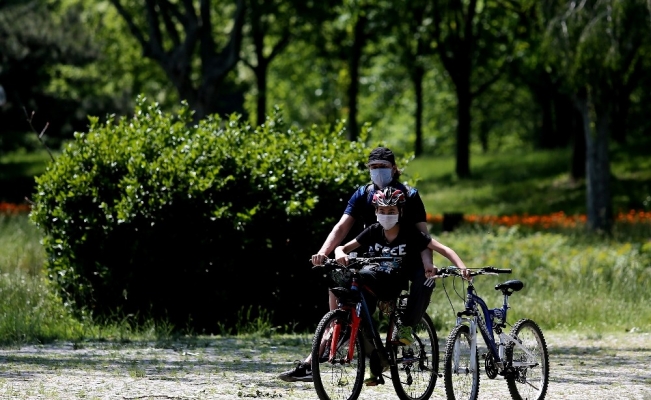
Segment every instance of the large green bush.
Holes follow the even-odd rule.
[[[315,322],[327,306],[325,286],[308,262],[342,212],[353,189],[368,179],[363,164],[370,150],[362,142],[349,142],[343,134],[343,125],[296,130],[285,125],[279,110],[257,129],[233,115],[227,120],[212,117],[192,126],[192,114],[186,106],[176,115],[169,115],[140,98],[134,117],[101,123],[93,117],[87,133],[76,133],[74,140],[38,180],[32,219],[44,231],[48,273],[66,302],[78,312],[92,312],[94,316],[106,317],[129,314],[168,319],[180,328],[214,330],[218,323],[231,322],[241,308],[259,304],[274,313],[275,323]]]

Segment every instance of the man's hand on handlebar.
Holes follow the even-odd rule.
[[[328,258],[325,254],[321,253],[317,253],[317,254],[312,255],[311,261],[314,266],[322,266]]]

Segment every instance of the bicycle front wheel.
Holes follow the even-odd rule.
[[[513,400],[541,400],[545,397],[548,385],[549,375],[549,357],[546,343],[541,330],[536,323],[528,319],[522,319],[515,324],[511,331],[511,335],[520,345],[510,345],[507,350],[507,362],[512,363],[513,370],[506,375],[507,384]]]
[[[350,343],[351,325],[351,313],[343,310],[332,310],[324,316],[317,327],[312,345],[312,371],[315,388],[320,400],[354,400],[358,398],[363,385],[365,362],[365,354],[362,350],[360,331],[355,340],[352,360],[347,361]],[[335,354],[330,358],[331,345],[334,340],[337,344]]]
[[[435,387],[439,368],[439,350],[437,333],[429,315],[424,314],[419,324],[414,327],[413,332],[414,342],[409,346],[393,345],[393,349],[396,363],[391,366],[391,378],[396,393],[401,400],[424,400],[430,397]]]
[[[444,373],[444,378],[446,394],[448,400],[476,400],[478,396],[480,382],[479,365],[476,346],[473,350],[471,343],[471,333],[468,325],[458,325],[451,332],[448,337],[445,350]]]

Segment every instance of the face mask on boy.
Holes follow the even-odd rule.
[[[377,214],[377,220],[382,226],[385,230],[391,229],[392,228],[397,224],[399,217],[399,215],[395,214],[393,215]]]
[[[377,168],[375,169],[371,169],[370,172],[371,179],[380,189],[384,188],[390,184],[392,180],[392,168]]]

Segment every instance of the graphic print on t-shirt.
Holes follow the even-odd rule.
[[[375,223],[358,235],[356,239],[359,244],[362,251],[372,252],[377,256],[384,254],[383,250],[387,249],[391,257],[403,257],[403,266],[409,256],[412,262],[420,262],[420,252],[428,246],[430,240],[421,232],[413,226],[409,226],[401,227],[399,234],[391,243],[387,243],[383,229],[379,223]]]
[[[400,256],[401,257],[407,254],[406,251],[406,244],[401,244],[394,247],[384,246],[380,243],[376,243],[373,245],[369,245],[368,251],[383,255],[388,254],[391,256],[396,257]]]

